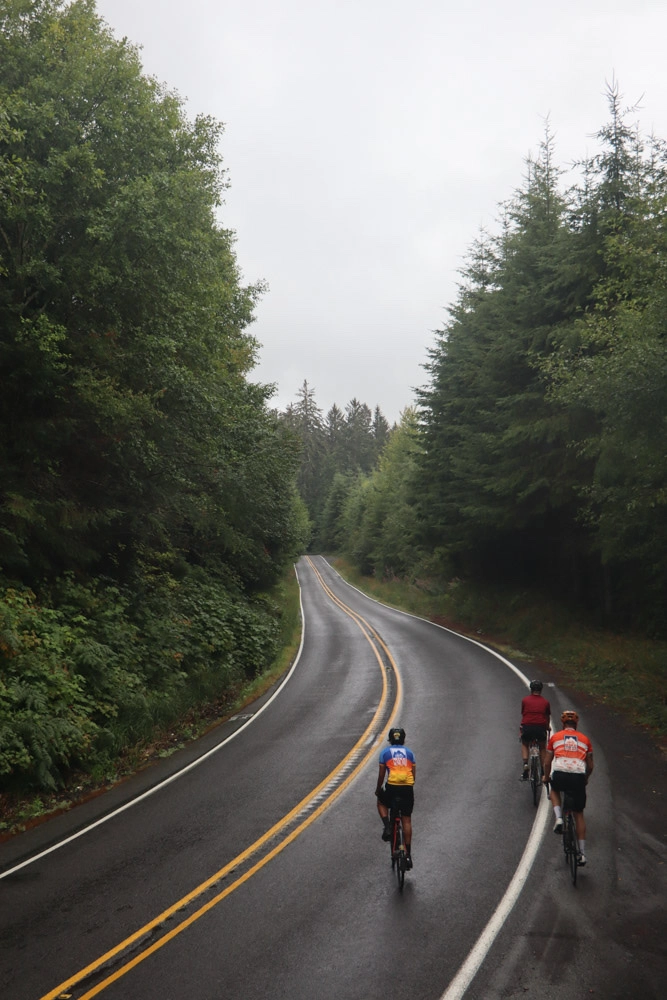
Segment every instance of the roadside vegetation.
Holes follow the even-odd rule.
[[[301,637],[300,594],[294,569],[290,568],[268,595],[279,611],[275,658],[252,679],[242,679],[221,689],[215,698],[188,704],[166,724],[155,724],[147,727],[144,737],[124,746],[120,753],[107,761],[105,768],[93,767],[68,773],[66,782],[56,790],[46,788],[39,790],[20,789],[0,794],[0,840],[23,830],[60,812],[68,810],[92,795],[96,795],[159,760],[170,756],[191,741],[200,737],[265,693],[287,673],[297,656]]]
[[[112,781],[129,754],[211,702],[233,700],[273,664],[283,643],[283,599],[274,589],[309,538],[308,514],[295,486],[302,443],[268,406],[273,388],[251,381],[259,347],[249,332],[262,284],[244,285],[234,255],[234,235],[219,222],[227,181],[220,154],[222,126],[207,117],[188,118],[180,97],[143,74],[137,49],[113,37],[90,0],[0,0],[0,500],[0,791],[2,802],[69,789],[73,783]]]
[[[575,167],[581,179],[567,182],[556,160],[556,144],[548,125],[537,155],[527,158],[525,179],[499,211],[498,232],[481,232],[463,267],[458,297],[428,354],[427,381],[389,438],[373,470],[330,476],[326,493],[309,509],[315,524],[314,545],[319,551],[344,552],[365,576],[446,581],[460,579],[475,585],[541,592],[604,627],[658,638],[667,636],[667,148],[659,136],[642,137],[615,82],[607,92],[609,118],[596,134],[597,150]],[[306,432],[312,457],[323,430],[314,419]]]

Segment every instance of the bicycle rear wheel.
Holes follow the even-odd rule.
[[[540,758],[536,756],[531,756],[530,775],[530,779],[532,790],[534,806],[537,807],[539,798],[540,790],[542,786],[542,772]]]
[[[395,824],[394,851],[392,859],[392,866],[395,866],[398,887],[399,891],[403,891],[406,867],[406,854],[402,823],[398,817]]]
[[[397,878],[399,892],[402,892],[404,886],[406,867],[406,857],[404,849],[400,851],[396,866]]]
[[[564,835],[566,839],[565,844],[566,854],[566,858],[569,865],[572,883],[576,888],[578,864],[578,844],[576,835],[575,820],[571,811],[566,814],[565,830]]]

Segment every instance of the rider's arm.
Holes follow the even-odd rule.
[[[381,790],[384,780],[387,769],[386,764],[380,763],[377,783],[376,790],[376,794]]]
[[[545,755],[545,759],[543,779],[545,782],[549,781],[554,753],[547,749]]]
[[[586,760],[586,781],[594,770],[594,766],[593,751],[587,753]]]

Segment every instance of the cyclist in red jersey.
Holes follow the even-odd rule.
[[[578,864],[583,867],[586,863],[585,849],[586,827],[584,812],[586,801],[586,787],[590,775],[594,770],[593,748],[589,738],[577,730],[578,714],[572,710],[565,710],[560,717],[564,729],[553,734],[547,746],[547,760],[544,772],[544,782],[551,782],[550,798],[554,809],[555,820],[553,833],[562,834],[563,826],[561,800],[561,792],[566,792],[572,796],[579,853]]]
[[[550,725],[551,710],[549,701],[542,697],[541,693],[543,686],[542,682],[534,679],[530,684],[530,694],[523,698],[521,704],[521,716],[520,735],[522,759],[523,763],[521,778],[526,781],[528,777],[528,769],[529,745],[532,740],[537,740],[539,744],[543,770],[545,765],[545,758],[547,735]]]

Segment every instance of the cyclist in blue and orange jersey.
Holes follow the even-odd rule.
[[[584,810],[586,803],[586,787],[588,779],[594,768],[593,749],[590,739],[577,730],[578,716],[577,711],[567,710],[561,714],[562,730],[552,735],[547,747],[547,760],[544,773],[544,782],[551,782],[550,798],[554,809],[555,820],[553,832],[557,834],[562,833],[563,827],[561,800],[561,792],[566,792],[572,796],[579,853],[578,865],[582,866],[586,865],[585,849],[586,827],[584,816]]]
[[[551,710],[549,701],[541,695],[543,684],[538,680],[532,680],[530,684],[530,694],[523,698],[521,704],[521,715],[520,736],[522,759],[522,780],[528,780],[528,769],[529,745],[532,740],[538,740],[543,769],[545,764],[547,733],[550,727]]]
[[[389,814],[391,807],[401,809],[408,867],[412,868],[411,844],[412,836],[412,814],[414,802],[414,787],[416,775],[416,765],[414,753],[405,744],[405,731],[399,727],[392,727],[388,734],[389,746],[380,753],[379,770],[375,794],[377,798],[377,808],[384,826],[382,837],[383,841],[389,841],[392,835]],[[386,776],[386,786],[382,786]]]

